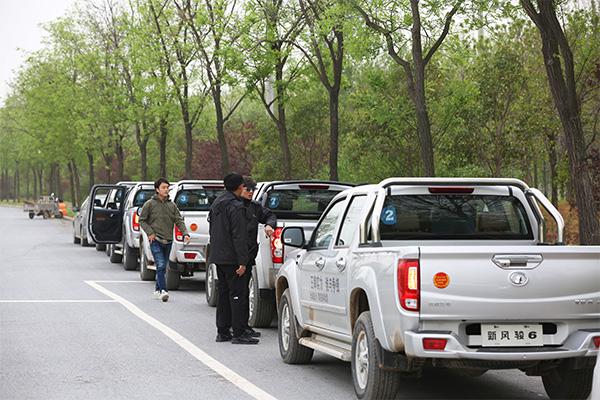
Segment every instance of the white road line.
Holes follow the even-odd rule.
[[[277,400],[277,399],[238,374],[206,353],[176,331],[157,320],[144,312],[132,303],[98,284],[97,281],[83,281],[100,292],[120,303],[133,314],[158,330],[198,360],[245,392],[252,397],[259,400]]]
[[[118,302],[115,300],[1,300],[0,298],[0,303],[113,303]]]
[[[130,280],[129,280],[96,280],[92,282],[101,283],[136,283],[151,284],[155,284],[155,282],[153,281]]]

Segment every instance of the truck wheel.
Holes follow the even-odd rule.
[[[369,311],[365,311],[359,317],[356,322],[353,332],[351,365],[353,382],[356,395],[360,399],[383,399],[394,398],[399,386],[399,378],[397,374],[393,372],[380,369],[378,360],[376,339]]]
[[[181,276],[180,272],[172,269],[168,266],[167,265],[165,277],[166,279],[166,284],[167,290],[178,290],[180,285]]]
[[[36,215],[32,212],[31,212],[28,214],[30,219],[33,219],[35,216]]]
[[[140,272],[140,276],[141,280],[146,281],[151,281],[155,280],[155,276],[156,272],[155,270],[151,270],[147,268],[148,262],[146,257],[145,254],[142,249],[143,249],[142,244],[140,244],[141,253]]]
[[[295,327],[296,321],[292,306],[291,297],[288,289],[286,289],[283,294],[279,304],[278,315],[278,339],[280,354],[284,362],[288,364],[303,364],[311,362],[314,350],[300,344]]]
[[[110,262],[113,263],[121,263],[123,258],[123,256],[115,252],[115,246],[114,244],[110,246]]]
[[[206,276],[205,291],[207,304],[212,307],[215,307],[217,302],[217,281],[216,264],[210,264],[206,271]]]
[[[96,244],[95,247],[97,251],[105,251],[106,249],[106,244]]]
[[[249,284],[249,326],[254,327],[263,328],[272,326],[271,323],[276,313],[275,301],[272,297],[266,298],[261,297],[256,272],[256,266],[252,269],[252,273]]]
[[[591,392],[593,376],[593,369],[591,368],[573,370],[562,365],[542,376],[542,381],[546,392],[551,399],[587,399]]]
[[[88,239],[83,237],[83,232],[82,235],[80,243],[82,247],[89,247]]]
[[[136,249],[131,247],[127,245],[126,241],[124,241],[123,248],[123,261],[124,269],[130,271],[136,270],[138,267],[138,255]]]

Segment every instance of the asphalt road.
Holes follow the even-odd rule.
[[[182,290],[171,292],[170,302],[164,303],[152,298],[153,283],[141,282],[137,271],[124,271],[121,264],[111,264],[103,252],[73,244],[71,222],[64,220],[44,220],[40,217],[31,220],[19,209],[0,207],[0,399],[233,399],[262,398],[291,399],[352,399],[354,395],[349,364],[316,352],[312,364],[296,366],[283,364],[279,356],[276,328],[264,329],[260,345],[243,346],[215,342],[215,310],[205,304],[203,275],[182,281]],[[447,371],[436,371],[421,378],[403,380],[397,399],[547,399],[539,377],[529,377],[518,371],[489,371],[479,378],[466,378]]]

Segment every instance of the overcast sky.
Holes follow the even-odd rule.
[[[0,106],[4,101],[9,89],[8,84],[14,77],[16,72],[20,67],[24,59],[23,51],[29,52],[41,49],[41,40],[44,33],[39,24],[53,20],[65,14],[66,10],[75,4],[76,0],[0,0]]]

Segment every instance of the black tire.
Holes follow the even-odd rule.
[[[292,305],[289,289],[286,289],[283,294],[279,303],[278,314],[278,340],[280,355],[284,362],[288,364],[305,364],[311,361],[313,356],[314,350],[300,344],[295,328],[296,320]]]
[[[48,217],[48,216],[47,212],[43,211],[45,212],[42,212],[42,215],[43,219],[47,219]]]
[[[211,307],[216,307],[218,294],[217,293],[217,281],[216,264],[210,264],[206,269],[205,292],[207,304]]]
[[[249,296],[249,324],[251,327],[262,328],[269,328],[273,319],[276,314],[276,306],[274,296],[266,297],[261,297],[258,284],[257,273],[257,267],[255,266],[252,270],[252,274],[250,279],[249,286],[250,291]]]
[[[96,244],[95,247],[97,251],[105,251],[106,249],[106,244]]]
[[[123,256],[115,252],[115,245],[111,245],[110,248],[110,262],[113,263],[121,263],[123,258]]]
[[[542,376],[542,381],[546,392],[551,399],[587,399],[591,392],[593,380],[593,369],[591,368],[573,370],[562,365]]]
[[[180,285],[181,277],[181,276],[180,272],[172,269],[168,266],[167,265],[165,276],[167,290],[178,290]]]
[[[140,279],[144,281],[151,281],[155,280],[156,275],[156,271],[155,270],[151,270],[147,268],[148,262],[144,252],[143,251],[143,245],[144,244],[140,243],[140,249],[141,253],[140,262]]]
[[[30,219],[33,219],[35,216],[36,215],[32,212],[31,212],[28,214]]]
[[[82,247],[89,247],[89,243],[87,239],[83,237],[83,233],[81,239],[80,243]]]
[[[76,234],[74,232],[73,237],[73,243],[76,244],[80,244],[81,239],[74,235]]]
[[[130,271],[137,270],[138,266],[138,253],[136,249],[131,247],[127,245],[126,241],[124,241],[123,248],[123,261],[124,269]]]
[[[385,399],[394,398],[398,390],[399,384],[399,377],[397,373],[380,369],[379,364],[376,339],[369,310],[362,313],[357,320],[353,331],[352,350],[351,368],[354,387],[356,395],[360,399]]]

